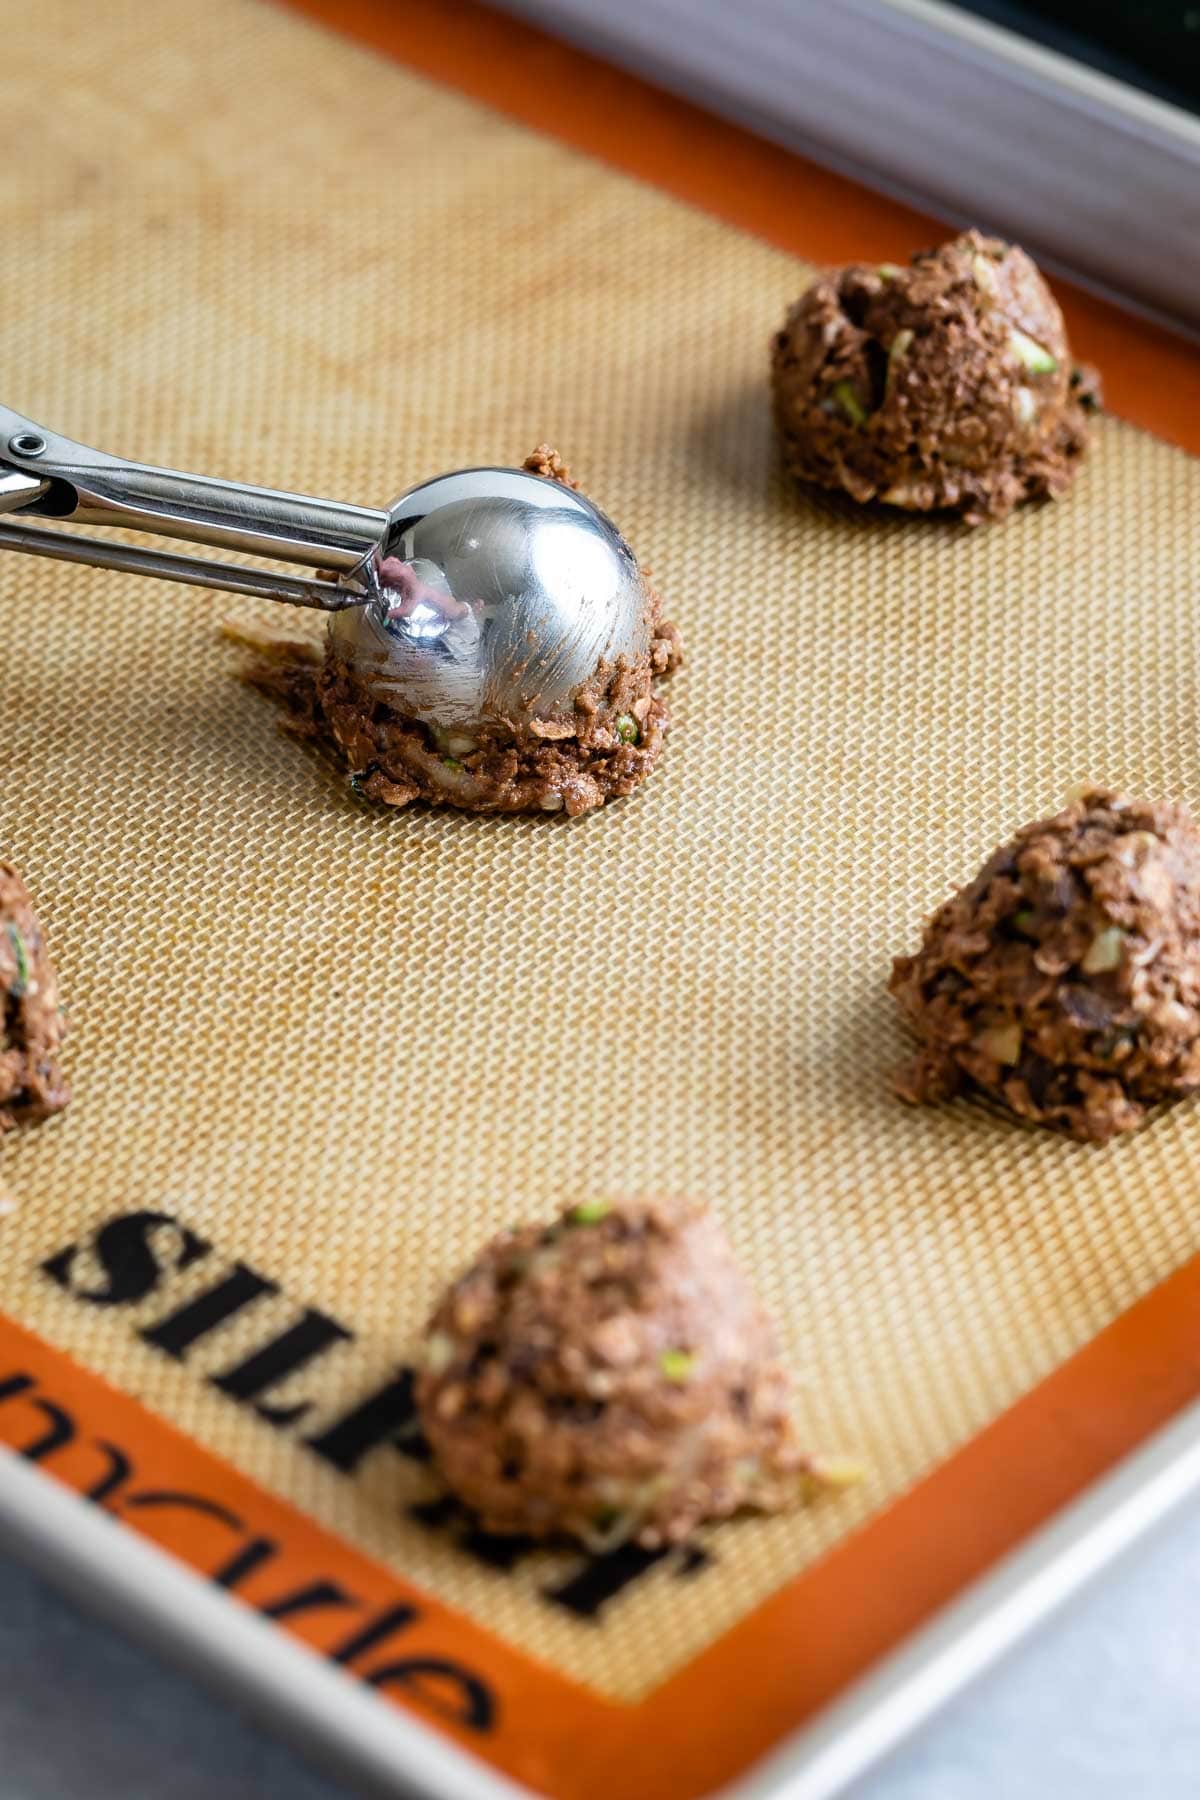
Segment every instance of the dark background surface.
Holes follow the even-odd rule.
[[[1019,0],[955,0],[960,7],[1200,114],[1200,0],[1036,0],[1028,5]]]
[[[950,1707],[853,1792],[852,1800],[1164,1800],[1195,1800],[1200,1791],[1200,1668],[1196,1622],[1200,1615],[1200,1507],[1193,1505]],[[177,1673],[69,1606],[34,1576],[0,1555],[0,1795],[5,1800],[319,1800],[351,1800],[349,1790],[322,1776]]]

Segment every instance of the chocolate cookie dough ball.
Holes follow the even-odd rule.
[[[0,1136],[20,1122],[40,1120],[64,1108],[70,1095],[55,1061],[64,1032],[58,1001],[57,981],[27,889],[13,867],[0,862]]]
[[[650,1548],[681,1540],[703,1521],[731,1515],[744,1506],[774,1508],[799,1487],[806,1467],[789,1421],[789,1380],[776,1359],[771,1329],[715,1218],[701,1207],[681,1201],[610,1204],[599,1201],[578,1206],[546,1228],[533,1224],[499,1236],[444,1297],[428,1327],[416,1395],[423,1428],[445,1483],[493,1532],[546,1538],[569,1534],[597,1551],[632,1539]]]
[[[853,264],[820,277],[794,305],[773,344],[773,386],[776,417],[789,467],[802,480],[844,490],[860,503],[876,500],[910,510],[954,509],[970,524],[1004,516],[1022,500],[1064,495],[1088,444],[1087,411],[1098,399],[1094,374],[1074,370],[1061,312],[1035,264],[1022,250],[973,231],[913,258],[909,266]]]
[[[898,1090],[908,1101],[941,1100],[972,1082],[1023,1117],[1085,1140],[1102,1141],[1139,1124],[1149,1107],[1200,1088],[1200,833],[1181,806],[1141,804],[1098,789],[1085,792],[1056,817],[1026,827],[988,861],[976,879],[932,916],[917,956],[896,959],[890,988],[922,1043],[921,1053],[897,1077]]]

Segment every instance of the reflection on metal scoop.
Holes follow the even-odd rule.
[[[345,658],[402,714],[441,728],[465,730],[494,723],[515,727],[569,710],[573,692],[603,665],[644,662],[651,641],[648,597],[634,557],[615,527],[592,503],[559,482],[522,470],[486,467],[440,476],[406,492],[387,512],[194,476],[113,458],[63,438],[0,405],[0,549],[137,573],[328,611],[333,639]],[[93,538],[26,522],[49,518],[136,530],[314,567],[330,578],[314,579]]]
[[[520,724],[532,718],[547,719],[570,707],[572,694],[604,664],[645,661],[651,631],[647,599],[634,557],[616,529],[595,506],[560,483],[521,471],[495,468],[447,474],[414,489],[395,504],[373,573],[381,603],[339,614],[331,626],[332,638],[348,662],[400,713],[445,728],[468,731],[483,723]]]

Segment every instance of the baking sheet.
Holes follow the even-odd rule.
[[[255,608],[111,576],[0,561],[0,844],[34,884],[71,1006],[72,1111],[5,1146],[0,1178],[18,1205],[0,1228],[5,1311],[346,1541],[607,1699],[638,1700],[985,1424],[1197,1249],[1196,1110],[1185,1107],[1102,1152],[1025,1132],[976,1105],[914,1115],[892,1101],[886,1073],[902,1047],[884,988],[891,953],[913,945],[920,918],[1006,834],[1085,777],[1197,800],[1194,530],[1200,463],[1110,420],[1071,502],[989,531],[871,518],[790,491],[775,463],[764,384],[766,339],[807,272],[785,256],[278,12],[240,0],[197,10],[166,0],[153,44],[131,2],[111,7],[102,41],[72,32],[66,0],[8,20],[0,92],[28,156],[0,176],[0,212],[35,257],[0,267],[8,400],[74,436],[151,460],[375,504],[423,474],[556,444],[651,566],[690,648],[667,759],[641,795],[579,824],[364,810],[333,769],[278,734],[269,704],[238,684],[218,616]],[[434,1293],[494,1227],[592,1193],[660,1188],[710,1196],[780,1321],[813,1444],[858,1454],[871,1472],[861,1491],[779,1520],[738,1524],[644,1570],[591,1613],[550,1597],[579,1578],[578,1559],[539,1552],[502,1569],[435,1513],[423,1464],[382,1450],[347,1477],[306,1442],[395,1376]],[[78,1297],[104,1275],[87,1245],[94,1230],[140,1209],[167,1213],[212,1248],[137,1304],[98,1307]],[[211,1383],[308,1306],[352,1332],[268,1399],[309,1409],[283,1428]],[[278,1287],[176,1362],[137,1336],[241,1260]],[[75,1244],[67,1292],[44,1272],[46,1259]]]

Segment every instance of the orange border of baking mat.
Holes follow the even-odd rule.
[[[269,1616],[282,1596],[336,1583],[359,1603],[353,1616],[323,1608],[283,1619],[289,1629],[366,1680],[393,1671],[381,1693],[409,1696],[418,1714],[512,1776],[561,1800],[698,1800],[734,1778],[828,1703],[939,1608],[1200,1392],[1200,1257],[1196,1257],[1123,1315],[908,1493],[771,1598],[636,1706],[609,1701],[513,1649],[461,1614],[407,1584],[25,1329],[0,1317],[0,1441],[33,1456],[66,1485],[96,1499],[98,1482],[110,1478],[105,1508]],[[495,1719],[486,1734],[449,1725],[430,1662],[451,1663],[484,1681],[494,1697]],[[420,1616],[348,1660],[344,1653],[364,1626],[410,1607]],[[998,1492],[1006,1498],[1003,1517],[993,1510]]]
[[[345,1590],[352,1607],[309,1606],[281,1619],[285,1627],[518,1780],[563,1800],[695,1800],[730,1781],[821,1709],[971,1582],[1200,1393],[1200,1256],[1135,1305],[913,1489],[786,1586],[636,1706],[612,1702],[525,1656],[351,1547],[32,1334],[0,1317],[0,1437],[261,1611],[320,1583]],[[846,261],[863,250],[898,259],[942,232],[934,222],[469,0],[289,0],[298,10],[811,261]],[[1200,410],[1193,405],[1198,354],[1181,339],[1068,287],[1064,302],[1077,349],[1103,366],[1111,404],[1124,418],[1200,453]],[[454,1724],[439,1663],[477,1675],[495,1696],[495,1720],[486,1732]]]

